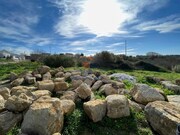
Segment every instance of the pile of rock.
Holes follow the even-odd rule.
[[[174,133],[176,124],[178,123],[180,116],[180,110],[175,108],[179,102],[178,97],[166,97],[164,93],[145,84],[139,84],[135,83],[134,77],[130,77],[130,79],[135,85],[131,92],[125,89],[124,83],[119,78],[115,81],[110,79],[110,76],[104,75],[100,73],[93,72],[92,70],[78,71],[65,71],[63,66],[53,70],[46,66],[43,66],[31,72],[23,72],[21,75],[11,74],[11,87],[9,88],[4,87],[0,89],[0,131],[1,135],[4,135],[18,123],[21,125],[21,129],[20,133],[30,135],[36,134],[43,135],[54,135],[60,134],[63,128],[64,119],[64,115],[69,115],[74,111],[77,102],[81,101],[85,112],[90,119],[94,122],[100,121],[106,116],[113,119],[130,116],[130,108],[133,108],[137,111],[141,111],[145,110],[147,119],[153,128],[155,130],[161,134],[165,135],[165,132],[171,131],[167,133]],[[95,99],[94,93],[104,94],[105,99]],[[166,124],[168,119],[173,127],[169,129]],[[132,100],[127,99],[126,95],[132,96]],[[163,114],[162,116],[158,117],[159,114]],[[166,107],[166,111],[162,109]],[[155,119],[157,120],[157,124],[155,123]],[[170,102],[166,102],[168,99]],[[24,84],[27,86],[22,86]],[[71,81],[71,83],[67,82]]]

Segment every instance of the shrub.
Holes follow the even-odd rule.
[[[115,55],[114,54],[107,51],[102,51],[104,52],[98,53],[95,55],[92,63],[95,65],[97,65],[99,67],[111,67],[111,66],[115,61]]]
[[[53,55],[45,57],[44,62],[45,65],[52,67],[59,67],[61,66],[66,67],[71,67],[75,66],[75,62],[74,58],[63,55]]]

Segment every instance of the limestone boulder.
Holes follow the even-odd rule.
[[[66,72],[64,75],[65,80],[69,79],[71,77],[71,73],[70,72]]]
[[[72,100],[74,103],[76,101],[77,95],[74,91],[66,91],[62,94],[64,95],[59,98],[62,100]]]
[[[111,81],[110,77],[109,77],[106,75],[100,75],[99,77],[99,81],[100,80],[105,84],[111,83]]]
[[[145,115],[150,124],[155,131],[162,135],[176,135],[177,124],[180,122],[180,108],[169,103],[164,101],[154,101],[156,102],[149,103],[145,108]]]
[[[6,100],[11,96],[10,93],[10,92],[9,88],[5,87],[1,87],[3,88],[0,88],[0,95]]]
[[[54,85],[55,83],[54,91],[56,92],[60,91],[64,91],[68,89],[69,87],[68,83],[64,82],[55,82]]]
[[[163,81],[160,83],[164,86],[163,87],[172,91],[177,94],[180,94],[180,86],[176,85],[169,81]]]
[[[43,96],[49,96],[50,97],[51,96],[51,92],[48,90],[38,90],[31,93],[35,96],[34,97],[35,100]]]
[[[101,121],[106,114],[106,102],[107,101],[98,99],[96,100],[89,101],[84,103],[83,106],[85,112],[92,121],[95,122]]]
[[[49,97],[42,97],[37,100],[31,105],[29,109],[26,113],[23,121],[21,127],[22,132],[29,135],[37,134],[40,135],[51,135],[58,132],[62,132],[61,131],[63,127],[63,123],[64,119],[63,112],[61,108],[61,103],[59,99],[57,98],[52,98],[48,96]]]
[[[95,91],[99,89],[103,84],[104,83],[100,80],[99,80],[95,82],[92,87],[92,91]]]
[[[165,100],[164,96],[160,94],[157,90],[145,84],[136,84],[133,89],[132,89],[130,93],[135,101],[141,104],[145,105],[150,102],[159,101],[163,101]]]
[[[34,76],[36,79],[36,81],[41,81],[42,79],[42,75],[40,74],[35,74]]]
[[[5,102],[4,98],[0,95],[0,112],[4,111],[5,109]]]
[[[14,95],[8,98],[8,99],[5,103],[5,108],[10,111],[15,112],[21,112],[27,109],[32,103],[32,98],[28,97],[25,93],[22,93],[18,96],[16,96]]]
[[[80,80],[84,81],[86,77],[85,77],[78,75],[73,75],[69,78],[73,81],[74,80]]]
[[[129,103],[127,98],[123,95],[110,95],[106,97],[107,107],[107,116],[110,118],[119,118],[127,116],[131,115],[130,114]]]
[[[38,81],[37,84],[39,90],[48,90],[52,92],[54,89],[55,85],[53,81],[51,80],[46,80],[42,81]]]
[[[135,102],[128,99],[129,103],[129,107],[133,109],[137,112],[140,112],[144,110],[145,106],[141,104],[139,104]]]
[[[93,77],[89,76],[88,75],[84,81],[84,83],[86,83],[89,87],[90,85],[90,87],[94,84],[95,80]]]
[[[167,97],[170,104],[174,104],[176,106],[180,108],[180,95],[168,95]]]
[[[17,79],[18,77],[18,75],[16,73],[12,72],[11,71],[9,78],[11,82]]]
[[[55,77],[54,82],[64,82],[65,80],[65,78],[63,77],[61,78],[56,78]]]
[[[19,78],[15,79],[15,80],[11,82],[11,85],[12,87],[21,85],[24,81],[24,78]]]
[[[118,94],[118,90],[113,87],[112,88],[112,84],[106,84],[102,86],[101,86],[99,90],[100,93],[105,93],[106,96],[116,94]]]
[[[81,99],[85,99],[91,96],[91,90],[89,86],[85,83],[82,83],[76,90],[77,94]]]
[[[51,80],[51,76],[50,72],[46,72],[48,73],[43,74],[42,80]]]
[[[46,66],[40,66],[42,67],[38,68],[38,72],[43,75],[44,74],[50,71],[50,67]]]
[[[72,82],[72,88],[75,89],[80,86],[83,82],[82,80],[72,80],[71,84]]]
[[[126,80],[134,84],[136,83],[136,78],[133,76],[127,75],[129,74],[119,73],[115,73],[111,75],[110,74],[110,78],[115,78],[117,80],[122,81]]]
[[[62,108],[64,114],[68,115],[72,113],[74,111],[75,107],[75,103],[71,100],[60,100],[61,104],[61,108]]]
[[[25,77],[25,82],[28,84],[35,84],[36,82],[36,77],[28,76]]]
[[[15,114],[11,112],[6,111],[1,113],[0,114],[0,131],[1,135],[7,135],[5,134],[9,131],[16,125],[20,122],[21,122],[22,118],[22,114]]]
[[[59,72],[56,74],[55,75],[56,78],[60,78],[64,77],[64,73],[63,72]]]

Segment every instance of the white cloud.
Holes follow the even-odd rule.
[[[130,24],[134,22],[137,18],[138,14],[144,10],[151,11],[153,11],[160,8],[161,7],[165,6],[169,0],[153,0],[149,1],[129,0],[80,0],[76,1],[72,0],[54,0],[53,2],[59,9],[63,15],[61,16],[60,17],[58,22],[55,27],[56,32],[63,36],[71,38],[76,36],[79,34],[89,33],[94,34],[98,36],[111,36],[114,34],[127,34],[130,32],[125,26],[126,24]]]
[[[98,42],[99,42],[101,41],[97,38],[94,38],[86,40],[81,40],[75,41],[70,43],[70,46],[81,46],[92,45]]]
[[[108,48],[110,48],[119,47],[124,45],[126,43],[122,42],[117,42],[119,43],[114,43],[110,45],[105,46]]]
[[[163,18],[156,20],[148,21],[135,26],[133,27],[136,29],[140,31],[149,31],[153,30],[158,32],[161,33],[165,33],[172,32],[172,31],[180,29],[180,17],[172,16],[168,16],[170,17]]]

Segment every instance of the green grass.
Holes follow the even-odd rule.
[[[40,63],[34,62],[27,62],[29,61],[25,62],[13,63],[4,65],[0,65],[0,80],[2,80],[7,79],[10,73],[13,72],[18,74],[24,71],[30,71],[35,69],[41,65]]]
[[[20,125],[17,125],[11,129],[6,135],[18,135],[19,133]]]
[[[82,107],[82,103],[79,103],[79,104],[75,110],[71,115],[65,117],[64,129],[63,130],[63,135],[81,135],[90,133],[96,135],[115,135],[120,134],[127,135],[131,134],[132,135],[153,135],[152,131],[151,131],[147,122],[145,118],[145,116],[143,112],[140,112],[138,113],[133,110],[131,110],[131,114],[129,117],[125,117],[117,119],[113,119],[106,117],[104,117],[102,121],[95,123],[90,120],[85,113]]]

